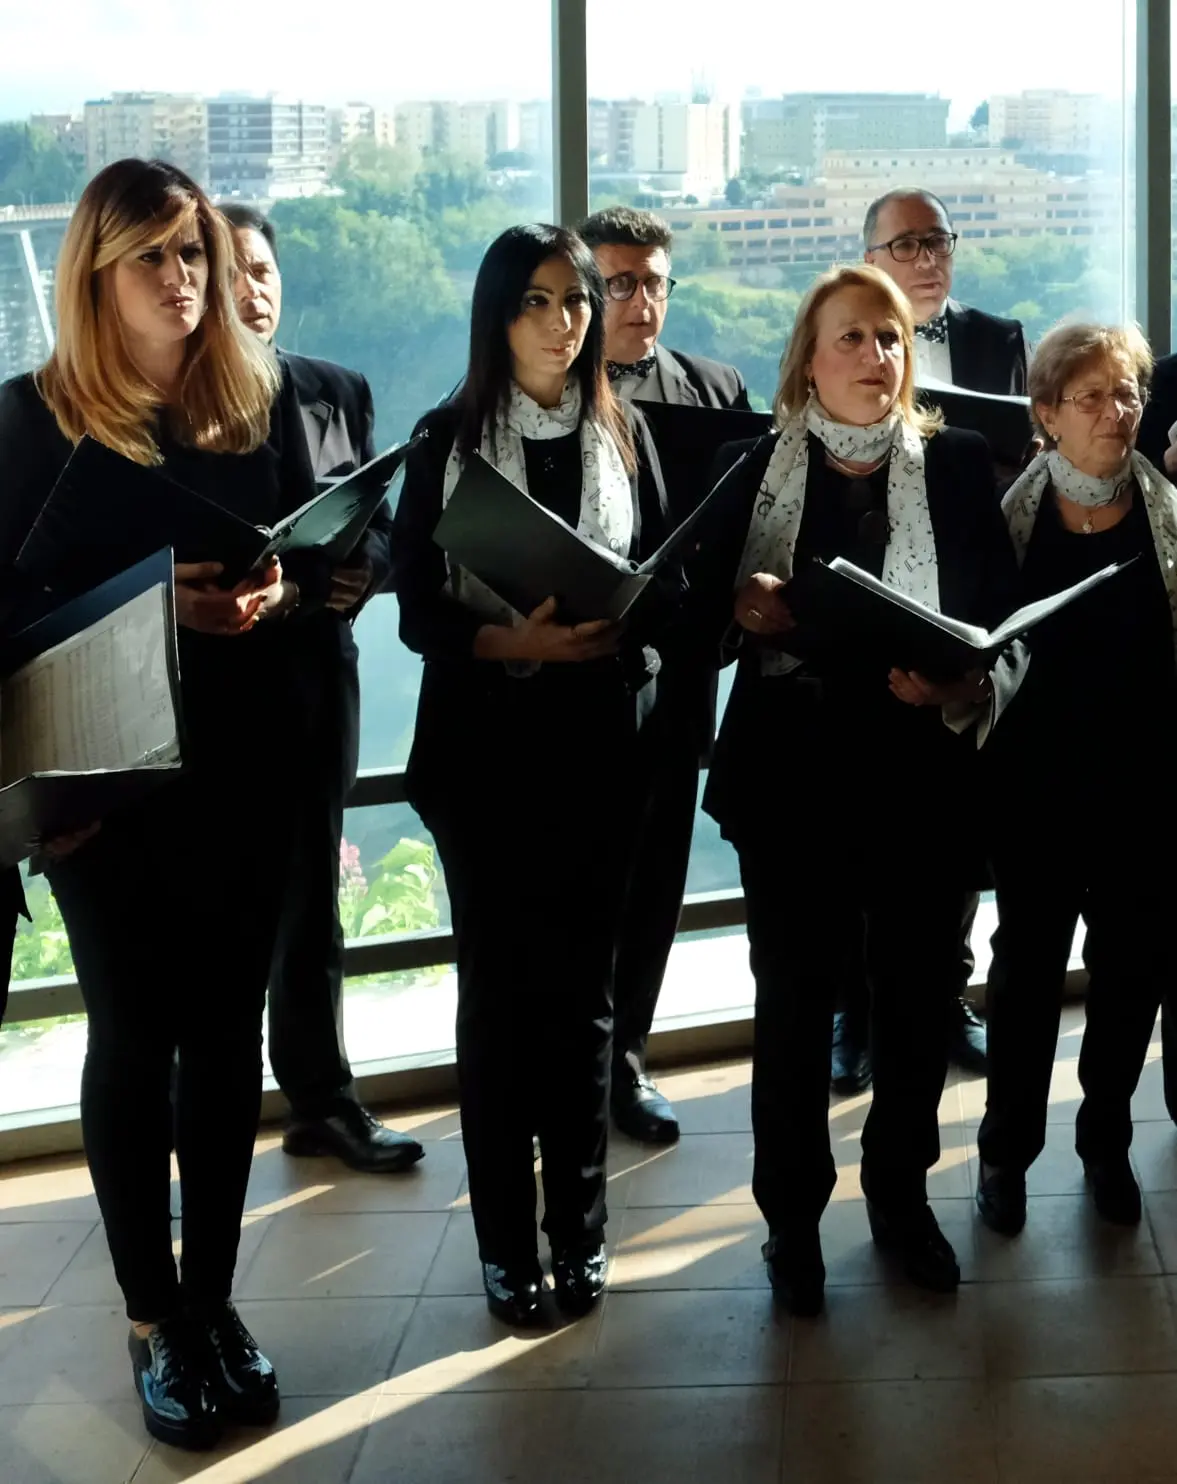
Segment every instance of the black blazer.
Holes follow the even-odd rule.
[[[994,493],[994,471],[988,446],[980,435],[964,430],[941,429],[927,443],[926,476],[929,507],[936,542],[941,606],[947,614],[991,628],[1013,610],[1018,576],[1014,551]],[[770,736],[783,785],[805,793],[795,774],[790,782],[790,734],[765,718],[780,709],[765,698],[785,695],[797,685],[790,677],[763,679],[753,646],[739,644],[740,668],[721,726],[703,805],[727,833],[756,827],[764,808],[764,758]],[[697,643],[724,664],[734,655],[721,647],[732,625],[734,591],[757,495],[777,438],[771,433],[751,442],[732,444],[721,450],[714,473],[716,480],[747,450],[749,457],[714,508],[699,525],[693,559],[688,560],[690,629]],[[919,715],[913,710],[894,713],[899,723],[920,727],[933,754],[962,761],[976,749],[973,737],[956,738],[930,710]],[[1017,687],[1019,655],[1004,656],[994,674],[995,716],[1000,716]],[[870,778],[870,756],[878,751],[878,738],[862,736],[863,778]],[[879,676],[880,693],[886,690],[886,675]]]
[[[655,368],[633,393],[632,401],[655,401],[681,405],[750,410],[747,389],[740,372],[734,367],[716,361],[671,350],[658,343],[655,347]]]
[[[428,435],[408,460],[404,483],[392,526],[393,582],[400,605],[400,639],[425,660],[412,748],[406,771],[407,798],[428,819],[444,806],[457,810],[477,806],[477,790],[488,785],[480,774],[496,738],[509,738],[515,712],[549,704],[559,708],[584,681],[604,697],[642,692],[661,665],[652,636],[636,634],[616,658],[580,664],[548,666],[524,681],[507,675],[505,666],[473,658],[474,637],[487,620],[451,599],[444,591],[448,575],[445,555],[431,538],[442,511],[444,473],[459,421],[457,404],[447,403],[424,414],[415,431]],[[641,414],[626,408],[638,455],[638,468],[631,478],[635,517],[634,558],[642,559],[657,549],[668,530],[666,499],[656,452]],[[681,576],[673,573],[666,577],[676,599],[681,589]],[[485,754],[470,746],[472,736],[488,743]]]
[[[1167,478],[1171,478],[1165,470],[1164,455],[1169,445],[1168,429],[1177,421],[1177,355],[1171,355],[1157,360],[1152,374],[1148,400],[1143,412],[1137,438],[1137,450]]]
[[[1027,355],[1023,327],[1019,321],[996,317],[949,299],[946,312],[948,335],[954,384],[966,389],[998,395],[1025,395],[1027,384]]]

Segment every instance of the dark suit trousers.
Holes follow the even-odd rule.
[[[1094,1161],[1125,1155],[1132,1139],[1131,1098],[1141,1074],[1161,998],[1171,992],[1175,967],[1171,936],[1172,873],[1162,873],[1160,857],[1137,841],[1079,840],[1063,824],[1022,832],[993,857],[999,917],[988,984],[989,1064],[987,1106],[977,1143],[986,1164],[1025,1171],[1044,1148],[1049,1095],[1069,952],[1080,914],[1088,927],[1085,954],[1089,975],[1079,1076],[1084,1095],[1076,1119],[1076,1148],[1082,1159]]]
[[[946,989],[959,998],[965,998],[975,965],[975,957],[971,945],[971,937],[980,903],[979,893],[971,892],[964,900],[960,915],[956,958]],[[851,969],[840,994],[837,1007],[845,1012],[858,1027],[864,1028],[868,1025],[870,1016],[870,997],[869,980],[866,968],[864,944],[864,953]]]
[[[956,953],[962,893],[932,882],[913,883],[901,873],[867,872],[868,886],[856,896],[835,853],[821,860],[822,839],[799,850],[782,850],[774,832],[737,842],[746,901],[751,964],[756,986],[752,1097],[754,1144],[753,1194],[771,1230],[803,1229],[818,1221],[836,1181],[829,1126],[829,1045],[834,1005],[863,942],[873,991],[872,1032],[875,1048],[875,1092],[862,1139],[862,1179],[873,1201],[888,1211],[905,1214],[925,1200],[926,1172],[939,1158],[938,1106],[946,1071],[946,1029],[950,1002],[942,990]],[[824,836],[832,853],[838,846],[832,835]]]
[[[97,836],[48,873],[67,928],[88,1019],[87,1052],[82,1076],[81,1113],[85,1147],[119,1285],[132,1321],[154,1321],[174,1313],[185,1296],[218,1301],[230,1294],[261,1097],[261,1020],[279,907],[281,875],[258,865],[257,852],[225,848],[230,830],[255,816],[262,778],[240,788],[235,779],[192,776],[172,784],[146,807],[127,810],[105,822]],[[182,1278],[173,1259],[169,1192],[173,1118],[168,1085],[177,1059],[175,1140],[182,1194]],[[289,848],[278,820],[267,824],[267,847],[279,861]]]

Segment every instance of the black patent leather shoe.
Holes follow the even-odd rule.
[[[629,1138],[642,1143],[662,1145],[676,1143],[680,1135],[680,1127],[669,1102],[649,1077],[631,1071],[614,1072],[611,1094],[611,1109],[613,1120],[619,1130]]]
[[[1095,1162],[1084,1161],[1084,1169],[1098,1213],[1105,1220],[1120,1225],[1130,1226],[1139,1224],[1142,1218],[1142,1202],[1140,1190],[1127,1157],[1118,1159]]]
[[[831,1053],[831,1091],[843,1095],[862,1093],[871,1086],[872,1072],[866,1027],[858,1024],[855,1018],[843,1012],[834,1014]]]
[[[230,1301],[191,1310],[192,1319],[203,1335],[208,1355],[207,1367],[214,1398],[227,1420],[248,1425],[265,1426],[277,1419],[280,1403],[278,1384],[272,1364],[262,1353]]]
[[[1016,1236],[1024,1228],[1027,1212],[1026,1178],[1024,1172],[1014,1169],[1004,1169],[988,1165],[981,1161],[979,1170],[976,1203],[984,1224],[998,1234],[1009,1237]]]
[[[824,1301],[825,1270],[818,1229],[814,1228],[803,1236],[778,1232],[772,1233],[762,1250],[775,1301],[789,1313],[797,1317],[814,1317],[821,1311]]]
[[[335,1114],[315,1119],[292,1118],[284,1131],[282,1145],[284,1152],[295,1156],[318,1155],[333,1155],[353,1169],[373,1173],[400,1173],[424,1158],[424,1150],[421,1144],[410,1136],[386,1127],[367,1110],[357,1103],[348,1101],[340,1103]]]
[[[987,1028],[969,1003],[958,997],[953,1012],[948,1047],[948,1061],[973,1075],[983,1076],[987,1075]]]
[[[513,1327],[534,1327],[542,1321],[541,1297],[542,1289],[542,1274],[536,1261],[526,1265],[503,1266],[492,1262],[482,1262],[482,1276],[489,1312],[499,1320]]]
[[[131,1330],[128,1342],[136,1389],[148,1433],[158,1440],[183,1449],[201,1451],[215,1447],[223,1434],[223,1422],[207,1375],[200,1333],[182,1316],[160,1322],[151,1333],[142,1339]]]
[[[552,1250],[552,1271],[556,1303],[562,1312],[571,1317],[583,1317],[594,1307],[605,1290],[608,1264],[608,1259],[604,1240],[589,1246]]]
[[[954,1292],[960,1283],[960,1271],[953,1249],[941,1231],[930,1207],[925,1205],[901,1216],[886,1213],[867,1200],[867,1211],[872,1237],[880,1250],[895,1258],[909,1280],[918,1286],[936,1292]]]

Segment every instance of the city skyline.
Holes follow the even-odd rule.
[[[280,27],[243,14],[234,0],[206,0],[196,11],[162,0],[58,0],[51,8],[23,0],[0,0],[0,28],[6,43],[0,58],[0,115],[14,119],[36,112],[79,112],[84,101],[122,91],[280,93],[334,106],[359,99],[382,108],[418,99],[529,101],[550,96],[550,5],[547,0],[446,0],[427,17],[404,4],[352,4],[352,14],[366,11],[363,49],[356,48],[354,24],[331,35],[318,0],[287,0]],[[850,0],[840,8],[837,45],[830,43],[824,14],[748,0],[725,7],[733,22],[720,29],[706,0],[678,0],[655,42],[631,28],[655,23],[649,12],[632,15],[603,0],[589,0],[589,95],[605,98],[689,96],[694,83],[703,78],[719,101],[737,102],[754,89],[766,97],[811,91],[939,92],[951,101],[950,128],[959,129],[988,95],[1054,87],[1119,97],[1131,38],[1124,4],[1097,10],[1078,27],[1073,7],[991,0],[965,23],[932,15],[901,34],[894,13],[866,0]],[[411,94],[396,78],[402,57],[412,78]],[[447,17],[443,37],[461,44],[438,45],[438,11]]]

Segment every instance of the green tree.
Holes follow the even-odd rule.
[[[49,131],[23,123],[2,123],[0,127],[0,204],[57,204],[75,199],[85,183],[87,173],[82,158],[64,150]]]

